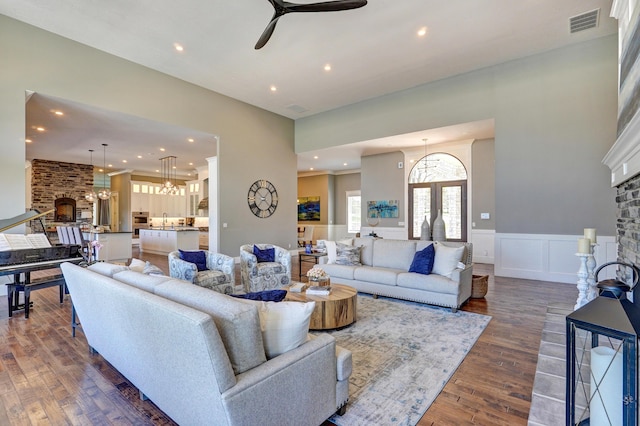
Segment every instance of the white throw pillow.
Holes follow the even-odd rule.
[[[325,241],[325,245],[327,252],[328,260],[327,258],[327,263],[330,264],[335,264],[336,260],[337,250],[336,242],[334,241],[327,241],[329,240]]]
[[[267,302],[242,299],[238,299],[248,303],[255,304],[258,308],[266,357],[270,359],[295,348],[306,342],[309,329],[310,319],[312,313],[315,307],[315,302],[311,301],[306,303],[290,301],[274,302]]]
[[[133,271],[139,272],[143,272],[146,262],[142,260],[136,258],[132,258],[131,262],[129,265],[129,269]]]
[[[435,258],[432,273],[450,278],[453,272],[457,268],[458,262],[461,261],[464,249],[464,246],[456,247],[450,247],[438,242],[435,242]]]

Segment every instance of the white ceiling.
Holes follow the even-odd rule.
[[[264,48],[255,51],[254,46],[273,13],[268,0],[183,0],[179,2],[167,0],[99,0],[0,0],[0,13],[129,60],[293,119],[300,118],[440,79],[572,44],[615,33],[618,25],[609,15],[612,0],[488,0],[471,2],[467,0],[371,0],[363,8],[342,12],[288,14],[280,19],[271,39]],[[573,34],[569,34],[569,18],[601,7],[599,27]],[[174,50],[174,43],[184,45],[184,52]],[[417,30],[427,28],[426,36],[418,37]],[[413,146],[421,145],[422,135],[418,134]],[[313,157],[300,155],[301,164]],[[332,66],[331,72],[322,68],[327,64]]]

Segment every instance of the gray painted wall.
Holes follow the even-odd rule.
[[[472,204],[471,212],[472,216],[471,220],[475,225],[474,229],[494,230],[496,218],[495,211],[495,162],[494,139],[476,140],[472,145]],[[490,220],[481,219],[481,213],[490,213]]]
[[[596,227],[601,235],[614,235],[615,213],[614,190],[609,187],[610,174],[601,161],[616,138],[617,72],[617,36],[611,36],[502,64],[345,107],[296,121],[295,133],[296,151],[300,152],[489,118],[495,118],[495,176],[496,198],[495,205],[496,231],[501,233],[582,234],[583,227]],[[363,201],[373,189],[363,167]]]
[[[347,174],[335,175],[335,224],[340,225],[347,225],[347,213],[346,192],[348,191],[361,190],[361,177],[360,173]]]
[[[398,223],[404,221],[405,211],[404,169],[400,169],[396,166],[400,161],[404,162],[404,154],[398,151],[392,153],[364,156],[361,159],[361,183],[362,217],[362,225],[367,227],[367,203],[371,201],[398,200],[399,208],[399,218],[388,218],[380,219],[379,227],[399,227]]]
[[[252,242],[270,242],[285,247],[297,247],[296,228],[290,225],[296,222],[296,157],[294,151],[294,122],[289,119],[185,82],[0,15],[0,55],[2,62],[0,69],[0,136],[3,154],[0,160],[0,179],[4,184],[3,197],[12,201],[0,204],[0,218],[8,218],[24,212],[25,200],[25,133],[25,91],[30,90],[210,133],[219,135],[219,197],[220,215],[209,224],[226,223],[228,228],[219,228],[220,252],[237,256],[241,244]],[[248,209],[246,196],[249,186],[258,179],[268,179],[278,189],[279,205],[273,216],[267,219],[258,219]],[[211,155],[217,155],[213,146]]]

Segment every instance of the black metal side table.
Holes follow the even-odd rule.
[[[303,250],[298,252],[299,268],[299,280],[302,281],[303,274],[302,267],[302,263],[314,264],[312,265],[318,264],[319,258],[326,255],[326,253],[319,253],[317,252],[307,253]]]

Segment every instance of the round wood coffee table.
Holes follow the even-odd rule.
[[[331,284],[331,292],[328,296],[312,295],[307,296],[305,292],[298,293],[288,292],[285,300],[305,302],[310,301],[315,301],[316,305],[311,317],[309,328],[313,330],[321,330],[341,328],[351,324],[356,321],[357,295],[357,290],[349,286],[337,284]]]

